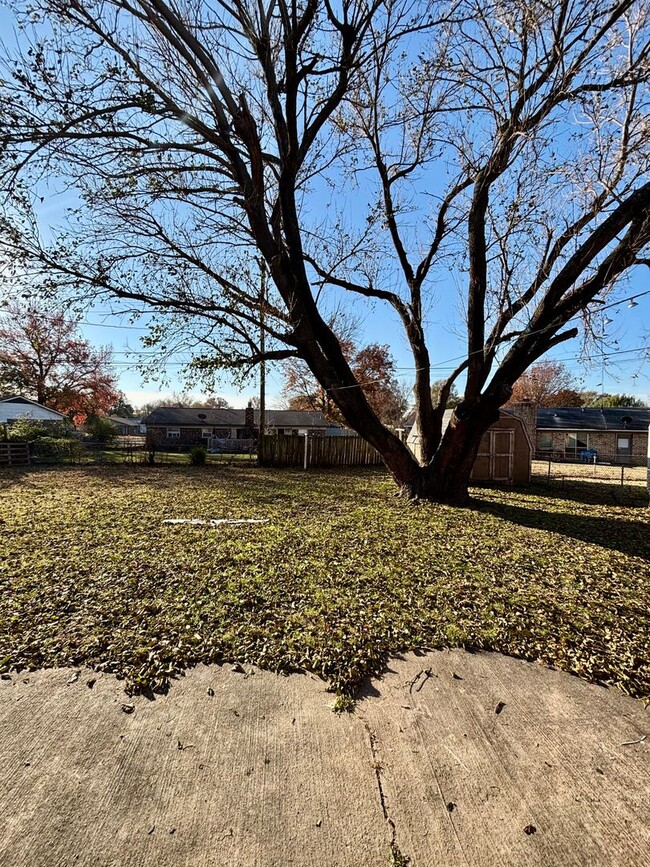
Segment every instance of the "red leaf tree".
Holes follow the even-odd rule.
[[[514,382],[511,400],[506,404],[510,406],[521,401],[530,400],[543,407],[572,407],[584,405],[584,396],[578,389],[577,381],[562,363],[550,360],[540,362],[534,365]]]
[[[359,350],[351,340],[341,340],[341,345],[359,386],[373,410],[385,425],[398,426],[407,408],[407,401],[395,374],[395,364],[388,346],[373,343]],[[320,411],[331,421],[343,423],[343,417],[331,396],[317,381],[305,363],[298,359],[292,359],[284,363],[283,371],[285,380],[284,394],[290,409]]]
[[[89,415],[106,414],[120,397],[115,374],[111,369],[112,356],[109,348],[94,349],[79,333],[77,321],[61,312],[50,314],[33,307],[25,307],[15,303],[9,305],[0,320],[0,370],[4,380],[13,384],[21,394],[67,415],[76,423],[83,423]]]

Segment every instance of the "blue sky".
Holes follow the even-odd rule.
[[[638,295],[637,306],[631,309],[626,301],[608,306],[605,313],[612,321],[604,328],[607,339],[602,351],[590,364],[582,360],[580,338],[564,343],[551,357],[563,361],[583,387],[598,391],[625,392],[650,400],[650,363],[643,358],[643,350],[648,346],[650,329],[650,271],[646,268],[636,268],[616,296],[625,299]],[[116,305],[109,308],[100,306],[88,310],[80,328],[84,336],[92,345],[112,346],[120,386],[131,403],[137,406],[184,388],[180,375],[188,356],[178,355],[168,359],[164,367],[168,385],[145,380],[137,368],[139,359],[146,357],[140,339],[146,332],[146,315],[135,325]],[[457,281],[451,273],[436,286],[435,295],[439,302],[431,307],[428,326],[434,378],[442,378],[452,370],[465,352],[459,312]],[[359,343],[379,342],[388,344],[396,361],[398,379],[409,389],[413,380],[413,362],[400,326],[390,308],[377,305],[373,311],[360,315]],[[63,222],[65,205],[71,203],[68,194],[49,188],[38,213],[44,237]],[[257,391],[257,378],[242,388],[237,387],[225,376],[217,392],[235,406],[243,406]],[[267,392],[270,405],[281,406],[282,377],[278,365],[267,368]],[[15,39],[11,14],[0,5],[0,31],[4,42],[11,44]],[[348,218],[354,222],[353,203]],[[198,397],[202,394],[197,388],[192,393]]]
[[[580,381],[583,387],[597,391],[623,392],[650,400],[650,363],[642,357],[643,348],[647,349],[650,326],[650,294],[637,299],[637,306],[630,309],[627,300],[609,307],[604,314],[613,321],[605,327],[608,345],[589,364],[580,358],[580,339],[567,342],[549,357],[561,360]],[[93,345],[108,345],[112,346],[121,388],[135,406],[184,388],[179,373],[186,356],[174,356],[166,366],[170,386],[162,386],[143,380],[136,368],[139,353],[149,352],[140,346],[140,337],[146,333],[146,325],[132,326],[127,317],[100,307],[89,311],[81,331]],[[364,341],[390,344],[397,365],[399,381],[409,388],[413,380],[413,362],[397,323],[387,311],[376,310],[362,324]],[[436,367],[435,378],[441,378],[456,366],[458,357],[463,355],[463,341],[454,334],[456,324],[454,303],[449,311],[441,308],[433,310],[431,329],[432,362]],[[241,390],[225,377],[218,392],[234,406],[244,406],[250,396],[257,394],[257,377]],[[267,393],[270,404],[277,407],[282,405],[282,378],[278,364],[267,367]],[[650,290],[650,273],[639,270],[621,295],[625,298]],[[202,392],[195,388],[192,393],[199,396]]]

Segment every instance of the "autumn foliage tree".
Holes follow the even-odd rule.
[[[584,401],[583,393],[579,390],[577,381],[563,363],[549,360],[540,362],[534,365],[527,371],[514,383],[512,395],[508,406],[524,401],[534,401],[538,406],[547,407],[574,407],[583,405]]]
[[[341,344],[360,388],[374,411],[385,425],[398,426],[407,408],[406,397],[396,377],[395,364],[388,346],[374,343],[357,350],[352,340],[342,340]],[[346,422],[332,396],[320,385],[305,363],[296,358],[283,363],[284,388],[283,392],[289,409],[319,411],[329,420],[338,423]]]
[[[62,312],[50,314],[38,308],[9,304],[0,318],[0,371],[4,371],[7,378],[18,386],[21,394],[65,414],[77,423],[83,423],[89,416],[107,413],[114,406],[120,395],[114,373],[111,369],[111,351],[106,348],[95,349],[80,336],[77,321]]]

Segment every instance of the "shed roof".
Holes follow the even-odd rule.
[[[513,413],[511,409],[500,409],[499,412],[500,418],[509,417],[516,419],[518,424],[521,423],[522,427],[527,438],[530,439],[525,425],[521,419]],[[451,420],[454,410],[452,409],[446,409],[443,414],[441,428],[441,432],[444,434]],[[418,441],[420,435],[418,426],[414,423],[408,438],[406,442],[413,442]]]
[[[144,419],[144,423],[149,426],[162,425],[230,427],[243,427],[246,423],[246,409],[240,409],[197,407],[188,408],[172,407],[159,407]],[[324,428],[333,426],[320,411],[267,410],[265,414],[268,424],[275,427],[310,428]],[[259,410],[254,410],[255,425],[259,423]]]
[[[555,408],[539,407],[537,411],[537,428],[543,430],[573,431],[578,430],[601,431],[621,431],[625,430],[647,432],[650,425],[650,408],[625,407],[605,408],[572,407],[568,408]]]

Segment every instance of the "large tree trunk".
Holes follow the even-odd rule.
[[[498,407],[477,403],[471,410],[461,404],[455,411],[432,460],[425,466],[418,466],[415,461],[401,464],[393,463],[384,454],[384,460],[404,495],[412,499],[421,499],[454,505],[462,505],[468,503],[470,478],[482,436],[499,417]]]

